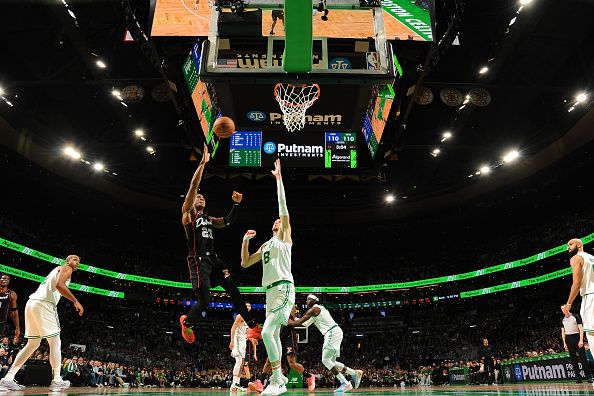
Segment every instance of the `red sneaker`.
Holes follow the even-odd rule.
[[[187,317],[187,315],[182,315],[179,320],[181,325],[181,334],[185,341],[189,343],[194,343],[195,341],[195,335],[192,328],[184,325],[185,320]]]
[[[308,391],[314,391],[316,386],[315,381],[316,378],[315,375],[311,375],[306,381],[308,386]]]
[[[260,380],[256,380],[256,381],[248,383],[248,390],[252,390],[258,392],[258,393],[262,393],[264,388],[263,385]]]

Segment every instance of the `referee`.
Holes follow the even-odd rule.
[[[579,351],[579,357],[586,376],[585,380],[591,382],[592,375],[588,363],[583,342],[584,331],[583,330],[582,320],[579,314],[572,314],[567,307],[566,305],[561,306],[561,310],[564,316],[561,321],[561,333],[565,351],[568,351],[576,374],[576,383],[582,383],[581,374],[578,363],[578,356],[577,352]]]

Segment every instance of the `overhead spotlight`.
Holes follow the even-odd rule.
[[[575,105],[571,107],[568,109],[568,112],[572,112],[575,108]]]
[[[439,148],[435,148],[431,153],[432,156],[436,157],[440,154],[441,150]]]
[[[531,3],[532,3],[533,0],[520,0],[520,4],[523,5],[527,5]]]
[[[452,137],[452,133],[448,131],[443,133],[441,141],[442,143],[447,140],[451,138]]]
[[[102,171],[104,169],[104,165],[100,163],[96,163],[93,165],[93,169],[97,171]]]
[[[98,67],[103,69],[107,67],[107,66],[102,60],[98,60],[97,59],[96,64]]]
[[[65,154],[73,159],[79,159],[81,158],[81,154],[70,146],[69,146],[64,149],[64,154]]]
[[[140,139],[144,141],[146,141],[146,138],[143,136],[141,136]]]
[[[488,72],[489,68],[487,66],[483,66],[479,71],[479,74],[486,74],[484,73]]]
[[[155,152],[154,148],[151,146],[147,146],[146,149],[150,154],[154,154]]]
[[[141,129],[137,129],[136,131],[135,129],[135,134],[137,137],[141,137],[144,136],[144,131]]]
[[[582,92],[577,95],[575,99],[577,104],[581,103],[587,100],[587,94]]]
[[[480,169],[481,174],[488,174],[491,170],[489,166],[485,165],[483,165]]]
[[[503,157],[503,161],[506,162],[511,162],[515,160],[519,157],[519,152],[515,150],[509,152]]]
[[[385,200],[387,203],[391,203],[395,201],[395,197],[392,195],[390,194],[385,196]]]
[[[121,95],[121,94],[119,90],[115,90],[115,89],[111,91],[112,95],[116,97],[120,97]]]
[[[0,95],[4,95],[5,93],[2,87],[0,87]]]

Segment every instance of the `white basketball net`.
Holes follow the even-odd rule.
[[[275,86],[274,93],[275,97],[280,106],[283,116],[283,122],[288,131],[292,132],[296,130],[300,130],[304,128],[305,124],[305,114],[307,110],[318,98],[320,94],[320,88],[318,84],[302,85],[296,85],[279,83]]]

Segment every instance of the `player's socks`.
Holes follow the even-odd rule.
[[[342,384],[346,383],[347,381],[343,374],[341,373],[340,373],[336,375],[336,377],[340,382]]]

